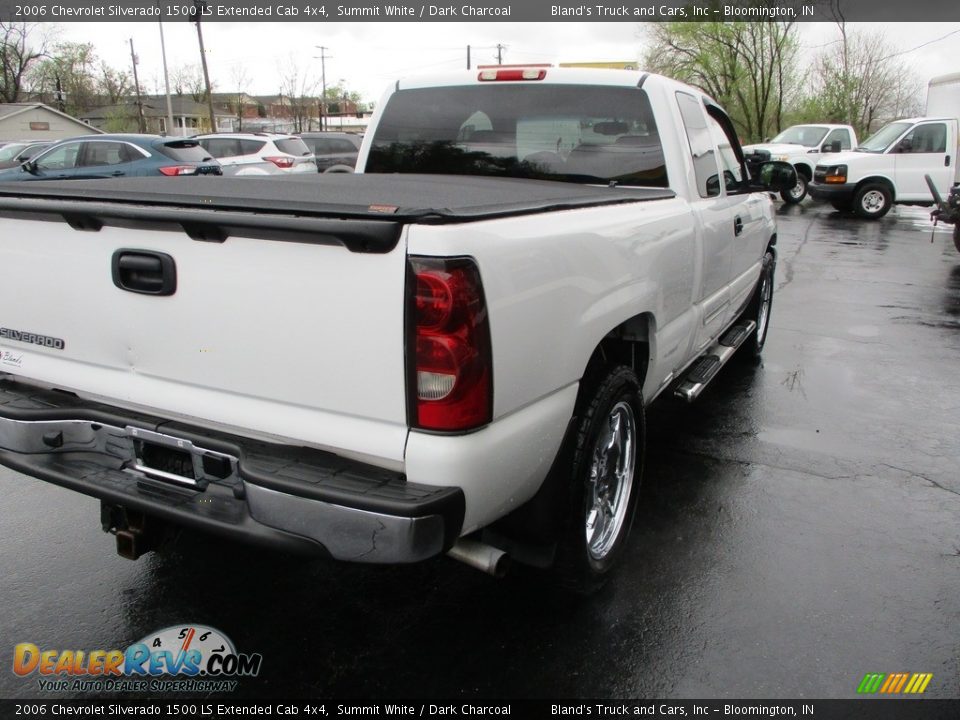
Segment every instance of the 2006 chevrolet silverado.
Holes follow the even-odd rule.
[[[644,407],[668,389],[693,400],[739,346],[758,354],[766,338],[772,298],[776,234],[769,195],[796,183],[792,167],[769,162],[751,179],[729,117],[703,93],[665,78],[640,72],[506,68],[397,82],[384,96],[360,152],[358,174],[242,180],[210,177],[56,182],[0,186],[0,463],[101,500],[103,529],[116,533],[119,552],[134,558],[153,546],[156,525],[186,525],[244,540],[328,554],[342,561],[412,563],[444,553],[497,574],[505,557],[554,569],[567,586],[594,587],[622,555],[637,500],[644,458]]]

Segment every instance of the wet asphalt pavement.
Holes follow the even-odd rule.
[[[667,399],[650,408],[647,467],[639,511],[624,569],[597,597],[573,601],[531,581],[497,581],[445,558],[409,568],[358,567],[282,556],[184,532],[172,548],[134,563],[115,556],[114,539],[99,530],[97,501],[0,468],[0,697],[52,697],[10,671],[14,643],[31,642],[46,648],[120,649],[160,628],[183,623],[210,624],[229,635],[241,651],[263,653],[261,676],[243,681],[231,697],[492,698],[562,697],[791,698],[853,697],[865,672],[932,672],[926,696],[960,698],[960,260],[947,227],[932,233],[925,209],[900,208],[873,224],[807,202],[799,207],[780,207],[779,263],[771,329],[762,365],[731,363],[692,407]]]

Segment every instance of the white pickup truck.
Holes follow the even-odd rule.
[[[760,179],[749,178],[730,119],[710,98],[680,83],[639,72],[510,68],[398,82],[385,94],[361,149],[358,174],[260,179],[199,178],[64,181],[0,185],[0,464],[102,500],[101,525],[116,534],[118,552],[133,559],[154,546],[157,524],[186,525],[238,539],[327,554],[342,561],[409,563],[445,553],[497,575],[507,556],[532,565],[552,565],[568,585],[589,589],[613,567],[629,531],[644,462],[644,407],[669,388],[692,400],[740,344],[758,354],[766,337],[772,299],[776,235],[770,194],[796,182],[788,164],[766,163]]]
[[[789,204],[798,204],[807,196],[809,184],[813,178],[814,169],[825,155],[852,150],[857,147],[857,138],[854,128],[848,125],[826,124],[803,124],[789,127],[767,142],[743,147],[748,165],[756,165],[771,160],[788,162],[793,165],[797,173],[797,182],[794,187],[784,190],[781,194],[782,199]]]

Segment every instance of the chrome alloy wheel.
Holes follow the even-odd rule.
[[[637,440],[637,424],[633,409],[627,401],[620,401],[611,409],[592,453],[587,490],[587,508],[585,530],[588,553],[593,560],[601,561],[611,552],[621,534],[627,519],[627,511],[634,482]]]
[[[762,345],[766,335],[772,302],[773,288],[773,272],[765,267],[762,275],[759,299],[760,300],[756,322],[757,323],[756,334],[757,342]]]

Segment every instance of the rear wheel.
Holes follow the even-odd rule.
[[[570,500],[554,569],[557,578],[564,587],[583,594],[599,589],[622,555],[633,522],[643,467],[645,428],[644,411],[640,384],[634,372],[624,365],[600,370],[586,385],[579,401],[577,431],[570,441],[574,442]]]
[[[808,190],[808,180],[803,172],[797,171],[797,183],[791,188],[781,191],[781,197],[783,201],[789,204],[798,204],[806,197]]]
[[[884,184],[866,184],[857,191],[854,201],[854,210],[857,215],[866,219],[878,219],[887,214],[892,204],[892,196],[888,188]]]

